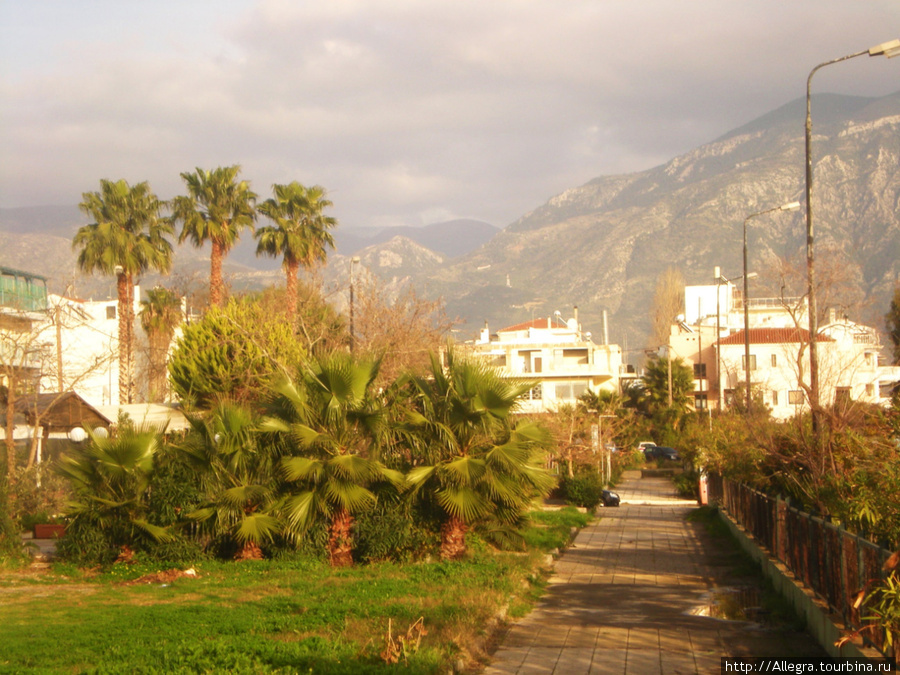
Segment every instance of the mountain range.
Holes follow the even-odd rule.
[[[413,283],[423,295],[444,297],[449,315],[460,318],[460,335],[467,338],[486,321],[492,329],[560,311],[567,318],[576,304],[584,327],[600,336],[603,310],[609,314],[609,339],[635,351],[648,345],[649,316],[656,279],[668,266],[680,269],[687,284],[713,284],[716,265],[727,278],[738,278],[742,272],[742,226],[749,215],[804,198],[804,98],[790,103],[662,165],[634,173],[599,177],[563,192],[501,230],[480,221],[460,220],[421,228],[335,229],[337,248],[323,276],[328,284],[346,287],[351,257],[358,256],[367,272],[394,284]],[[868,299],[868,305],[844,309],[858,313],[852,318],[883,328],[883,317],[900,274],[900,93],[878,98],[818,95],[813,98],[814,207],[817,248],[821,255],[834,252],[856,295]],[[46,275],[58,289],[72,282],[83,297],[112,288],[112,280],[77,276],[70,239],[84,219],[74,206],[0,210],[0,264]],[[759,273],[750,289],[753,296],[779,294],[779,277],[770,272],[784,259],[803,266],[806,240],[805,211],[755,217],[748,227],[749,270]],[[282,281],[277,261],[255,258],[252,239],[248,237],[228,259],[232,288],[249,288]],[[184,276],[205,274],[204,251],[181,245],[176,256],[176,271]]]

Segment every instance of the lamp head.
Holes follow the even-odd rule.
[[[868,52],[870,56],[884,55],[885,57],[890,58],[900,55],[900,39],[894,39],[894,40],[880,44],[869,49]]]

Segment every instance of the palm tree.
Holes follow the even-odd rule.
[[[157,287],[147,292],[147,300],[141,302],[140,318],[142,328],[148,336],[149,358],[148,376],[149,400],[165,400],[167,389],[167,356],[175,330],[182,320],[183,316],[180,298],[171,290],[161,287]]]
[[[325,196],[325,189],[319,186],[306,187],[295,181],[287,185],[273,184],[274,198],[269,198],[259,206],[258,211],[273,221],[276,225],[259,228],[255,234],[258,241],[257,255],[265,254],[274,257],[283,256],[288,304],[288,316],[292,326],[298,302],[297,273],[301,265],[307,268],[326,258],[326,246],[334,247],[334,240],[329,230],[337,225],[336,219],[323,215],[324,209],[333,205]]]
[[[385,482],[400,486],[404,481],[401,473],[386,468],[378,459],[379,445],[385,431],[385,415],[372,394],[372,385],[378,373],[378,362],[356,361],[348,354],[338,353],[315,360],[296,382],[286,379],[276,386],[269,415],[260,427],[281,436],[291,454],[282,459],[283,474],[288,481],[299,485],[300,490],[286,499],[284,510],[290,531],[296,536],[302,535],[318,518],[329,521],[328,557],[333,566],[352,565],[352,528],[354,514],[375,504],[376,498],[370,487]]]
[[[222,273],[223,259],[238,240],[241,230],[246,227],[252,228],[255,217],[255,202],[257,195],[251,191],[248,181],[238,181],[239,165],[220,167],[209,171],[198,168],[194,173],[185,172],[180,175],[187,185],[188,196],[176,197],[172,203],[173,219],[184,223],[178,242],[188,239],[197,247],[202,247],[207,241],[211,242],[210,269],[210,306],[222,306],[225,296],[225,289]]]
[[[420,459],[426,463],[411,469],[406,478],[414,491],[434,503],[445,516],[441,531],[441,558],[456,559],[466,553],[466,533],[473,524],[490,519],[506,524],[515,524],[537,496],[547,494],[553,485],[553,478],[541,464],[542,450],[549,444],[549,433],[534,422],[514,422],[512,415],[519,401],[534,386],[534,382],[518,382],[503,378],[493,369],[478,362],[463,358],[448,349],[446,372],[437,356],[432,355],[428,377],[416,377],[411,380],[417,393],[418,409],[409,415],[410,427],[418,432]]]
[[[90,431],[90,441],[83,446],[74,446],[73,450],[60,458],[57,470],[70,481],[75,496],[67,511],[72,532],[99,530],[110,549],[139,547],[143,543],[168,540],[173,537],[167,529],[149,522],[148,495],[155,457],[161,446],[160,434],[154,430],[140,430],[125,426],[120,429],[114,438]]]
[[[202,507],[187,516],[200,523],[213,538],[220,541],[224,538],[239,546],[235,556],[239,559],[262,559],[260,545],[272,539],[282,528],[281,522],[272,513],[276,498],[277,470],[276,457],[271,446],[261,442],[255,417],[249,409],[230,402],[220,402],[209,415],[189,417],[191,430],[181,447],[191,465],[198,471],[202,488],[206,496]]]
[[[124,180],[117,181],[101,180],[101,191],[84,193],[79,208],[97,222],[79,228],[73,240],[73,248],[82,248],[76,262],[82,271],[116,275],[117,281],[119,351],[119,403],[133,403],[134,323],[134,277],[151,269],[166,273],[172,268],[172,243],[166,238],[173,233],[172,225],[159,215],[163,204],[151,190],[147,181],[131,186]]]

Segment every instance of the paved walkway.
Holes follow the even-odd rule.
[[[686,673],[719,673],[722,656],[820,656],[825,655],[807,634],[775,633],[745,622],[727,621],[696,615],[716,577],[715,558],[705,548],[696,528],[683,518],[697,503],[678,499],[670,480],[657,478],[629,479],[616,489],[622,499],[622,507],[600,510],[601,519],[583,529],[557,562],[548,591],[535,610],[510,628],[483,675],[536,674],[572,675],[592,673],[638,675]]]

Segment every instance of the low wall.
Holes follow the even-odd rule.
[[[770,579],[776,591],[789,602],[799,617],[805,619],[808,630],[821,646],[833,657],[851,657],[877,659],[884,658],[876,650],[862,646],[861,641],[857,639],[838,648],[835,644],[843,635],[839,627],[840,619],[829,613],[827,604],[820,600],[781,563],[770,558],[766,550],[759,546],[753,536],[733,520],[723,508],[717,508],[718,517],[726,524],[745,552],[758,562],[765,576]]]

